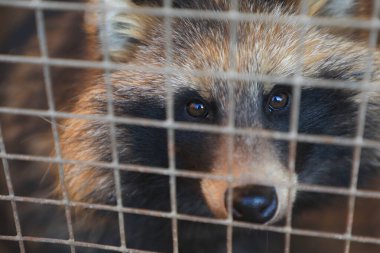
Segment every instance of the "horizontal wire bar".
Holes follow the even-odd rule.
[[[121,212],[128,214],[133,214],[172,219],[173,217],[179,220],[202,223],[227,226],[230,225],[237,228],[242,228],[281,233],[289,233],[293,235],[342,240],[349,240],[353,242],[377,244],[380,245],[380,238],[370,237],[366,236],[350,235],[345,234],[321,231],[317,231],[305,229],[292,228],[270,225],[262,225],[236,221],[232,221],[220,219],[182,214],[178,214],[174,215],[170,212],[154,211],[134,208],[122,207]],[[117,251],[122,249],[118,247],[97,244],[85,243],[75,241],[47,238],[39,238],[23,236],[20,238],[16,236],[0,236],[0,240],[12,240],[16,241],[21,239],[25,241],[34,241],[65,244],[68,245],[72,244],[76,246],[91,247],[93,246],[100,249],[107,249]],[[19,202],[26,202],[40,204],[46,204],[63,205],[63,201],[57,200],[43,199],[28,197],[13,197],[5,195],[0,195],[0,200],[13,200]],[[68,204],[72,207],[77,207],[97,210],[119,212],[119,208],[115,206],[110,206],[99,204],[91,204],[79,202],[71,202]],[[128,252],[134,252],[138,253],[146,251],[135,251],[128,248]]]
[[[262,14],[238,12],[233,10],[227,11],[202,10],[196,9],[159,8],[155,7],[138,7],[126,6],[123,4],[109,4],[104,8],[97,4],[87,3],[73,3],[53,1],[43,2],[28,1],[0,0],[0,5],[3,6],[23,8],[34,9],[67,11],[87,11],[85,12],[121,10],[126,13],[164,17],[179,18],[206,19],[218,20],[225,21],[223,20],[258,22],[269,22],[284,23],[296,25],[303,25],[316,26],[333,27],[363,29],[380,29],[380,20],[371,20],[347,18],[315,17],[304,15],[283,16],[273,15],[269,13]]]
[[[73,160],[59,160],[54,158],[35,156],[12,154],[0,154],[0,158],[4,158],[10,160],[15,160],[41,162],[59,164],[76,164],[82,166],[88,166],[95,167],[92,169],[114,169],[116,168],[124,171],[146,173],[167,176],[174,175],[178,177],[197,179],[207,179],[225,181],[231,181],[231,178],[227,175],[216,175],[204,172],[196,172],[184,170],[175,170],[174,172],[167,169],[134,165],[126,165],[122,164],[116,165],[111,163],[101,162],[96,162]],[[359,190],[353,191],[348,188],[332,186],[306,184],[300,183],[296,185],[292,185],[284,183],[278,186],[283,187],[292,187],[296,190],[301,191],[306,191],[310,192],[332,194],[334,195],[353,196],[365,198],[380,199],[380,191],[372,190]],[[265,186],[266,182],[259,182]]]
[[[82,114],[78,114],[55,111],[53,112],[44,110],[32,109],[25,109],[5,107],[0,107],[0,113],[6,114],[41,117],[53,117],[65,119],[76,119],[101,121],[106,123],[111,121],[116,123],[149,127],[162,128],[180,130],[196,131],[220,134],[230,134],[248,136],[257,136],[271,139],[287,141],[295,140],[301,142],[320,144],[346,146],[358,146],[379,149],[380,147],[380,140],[373,140],[358,138],[351,138],[339,136],[316,135],[310,134],[298,134],[295,136],[288,132],[282,132],[271,130],[252,128],[231,128],[227,126],[222,126],[198,124],[191,123],[177,122],[172,123],[167,121],[129,117],[119,117],[115,116],[111,119],[105,115]]]
[[[348,80],[340,81],[339,80],[327,79],[311,78],[299,76],[297,78],[286,76],[279,76],[262,74],[258,75],[254,73],[238,72],[230,70],[225,71],[209,70],[187,70],[172,66],[163,67],[153,66],[144,66],[133,64],[96,61],[73,59],[49,58],[31,56],[9,55],[0,54],[0,62],[19,63],[42,65],[61,67],[101,69],[139,71],[143,72],[161,74],[171,74],[180,72],[189,74],[198,77],[212,77],[230,80],[234,80],[251,82],[255,81],[273,83],[285,83],[289,85],[299,85],[303,87],[314,87],[323,88],[342,89],[373,92],[380,92],[380,85],[377,83],[372,83],[364,84],[359,81],[356,82]]]
[[[0,235],[0,240],[16,241],[20,240],[20,239],[25,241],[41,243],[58,244],[66,245],[68,246],[73,245],[77,247],[93,248],[96,249],[107,250],[119,252],[130,253],[158,253],[160,252],[147,251],[132,249],[125,250],[121,247],[114,246],[102,244],[98,244],[85,242],[68,240],[51,238],[36,237],[30,236],[23,236],[20,238],[16,236],[8,236]]]

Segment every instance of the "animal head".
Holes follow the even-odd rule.
[[[169,73],[159,73],[152,71],[119,69],[111,72],[111,81],[113,105],[116,115],[166,120],[167,86],[172,88],[174,99],[174,120],[181,122],[227,126],[232,123],[236,129],[267,129],[282,132],[289,131],[294,87],[290,83],[263,81],[261,77],[270,76],[290,80],[297,75],[313,79],[330,79],[349,82],[362,80],[366,75],[370,50],[366,41],[357,41],[331,28],[310,26],[295,22],[284,22],[284,16],[296,20],[302,9],[299,1],[281,1],[241,0],[238,9],[245,14],[270,15],[271,19],[248,19],[234,22],[226,18],[173,17],[169,20],[171,31],[166,30],[168,23],[163,16],[140,15],[127,10],[142,6],[162,6],[161,1],[105,0],[106,4],[115,5],[108,13],[88,16],[89,23],[96,26],[100,42],[107,46],[106,51],[112,60],[141,68],[169,68],[177,70]],[[205,178],[196,183],[178,190],[179,194],[188,195],[197,187],[199,192],[187,200],[198,206],[204,205],[215,217],[226,218],[228,213],[226,201],[229,184],[234,190],[233,201],[234,217],[239,220],[267,223],[273,223],[283,218],[290,205],[305,198],[301,193],[290,193],[288,187],[300,183],[349,186],[352,164],[352,147],[298,143],[294,172],[289,167],[289,141],[272,139],[257,135],[214,133],[191,130],[175,130],[176,170],[188,170],[232,177],[232,182]],[[355,135],[360,96],[353,90],[307,87],[302,88],[299,111],[298,132],[304,133],[351,137]],[[166,128],[116,124],[116,137],[119,162],[161,167],[169,166]],[[76,160],[96,160],[111,161],[109,126],[105,121],[68,120],[63,136],[63,155]],[[71,199],[106,202],[115,198],[113,172],[106,169],[84,168],[70,164],[66,169],[66,178]],[[167,181],[151,176],[126,173],[121,182],[125,203],[142,207],[167,207],[168,199],[156,197],[151,192],[152,187],[168,188]],[[362,15],[370,8],[368,1],[304,0],[309,16],[336,16],[341,17]],[[103,81],[97,81],[81,96],[76,107],[76,113],[107,114],[107,94]],[[177,10],[190,9],[223,12],[230,10],[230,1],[220,0],[175,1],[172,7]],[[366,122],[366,137],[380,136],[373,126],[378,124],[379,99],[377,95],[370,96],[371,105]],[[369,150],[364,153],[369,159],[362,164],[363,172],[370,173],[377,157]],[[194,71],[225,73],[232,70],[233,78],[214,75],[195,75]],[[378,53],[375,53],[374,67],[371,76],[373,82],[378,79]],[[168,36],[171,48],[169,58],[167,48]],[[186,209],[190,205],[185,202],[179,210]],[[232,105],[234,118],[229,120]],[[239,75],[252,78],[240,79]]]

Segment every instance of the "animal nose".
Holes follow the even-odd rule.
[[[277,197],[275,188],[273,187],[250,185],[251,186],[237,187],[233,188],[233,216],[235,220],[258,223],[262,224],[267,222],[271,220],[274,216],[276,212],[278,205]],[[225,197],[225,202],[227,207],[227,191]]]

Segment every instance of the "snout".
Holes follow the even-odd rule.
[[[233,171],[234,180],[230,185],[227,181],[207,179],[201,180],[201,189],[208,206],[215,217],[224,219],[228,217],[229,210],[228,205],[228,191],[229,187],[233,187],[232,206],[231,210],[234,220],[262,224],[272,224],[284,218],[289,208],[295,201],[297,192],[288,188],[297,184],[298,180],[296,175],[287,170],[280,167],[271,166],[267,169],[255,170],[245,170],[241,167]]]
[[[258,223],[266,223],[273,219],[277,211],[278,207],[278,201],[276,191],[274,187],[261,186],[257,185],[249,185],[241,187],[234,187],[233,192],[232,207],[233,217],[235,220]],[[225,204],[227,209],[228,203],[228,191],[225,194]]]

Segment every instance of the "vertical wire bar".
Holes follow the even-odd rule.
[[[291,136],[291,140],[289,144],[288,165],[288,169],[290,170],[291,178],[291,184],[288,188],[288,203],[286,219],[286,224],[285,245],[284,252],[289,253],[291,246],[292,222],[292,213],[293,205],[291,196],[296,193],[297,190],[293,184],[295,175],[296,154],[297,150],[297,141],[299,118],[299,110],[301,99],[301,82],[303,73],[304,55],[304,46],[305,42],[304,39],[306,31],[307,31],[308,25],[301,26],[297,23],[297,30],[299,27],[299,41],[296,52],[299,57],[297,57],[295,78],[294,83],[292,89],[293,93],[292,97],[291,116],[290,123],[289,132]],[[307,15],[308,11],[308,6],[306,1],[302,0],[300,3],[300,15],[302,16]]]
[[[24,242],[22,238],[21,223],[20,225],[19,215],[18,213],[16,201],[14,199],[15,195],[12,181],[11,180],[10,170],[8,161],[6,158],[2,158],[2,160],[3,168],[7,186],[9,196],[11,197],[11,205],[17,236],[17,240],[19,245],[20,251],[20,253],[25,253],[25,247]],[[6,155],[6,150],[3,138],[1,127],[1,124],[0,126],[0,154],[2,155]]]
[[[177,186],[175,172],[176,168],[175,153],[175,130],[171,127],[167,129],[167,133],[169,168],[170,176],[169,180],[170,190],[170,198],[172,221],[172,233],[173,253],[179,253],[178,230],[178,219],[176,189]],[[168,15],[164,15],[164,21],[165,57],[166,61],[165,65],[165,69],[169,69],[172,64],[173,60],[172,35],[172,18]],[[167,91],[166,113],[167,115],[166,120],[169,126],[173,125],[174,121],[174,100],[173,98],[174,94],[170,79],[170,75],[165,72],[165,79]],[[163,8],[168,14],[172,9],[172,0],[164,0]]]
[[[366,118],[366,114],[368,107],[369,97],[368,92],[360,91],[360,97],[359,112],[356,123],[357,127],[355,138],[356,145],[354,147],[352,170],[350,188],[350,194],[348,206],[348,213],[346,229],[345,253],[349,253],[351,248],[351,241],[354,218],[355,212],[355,208],[356,198],[355,193],[357,190],[361,159],[362,147],[363,140],[365,129]],[[378,30],[374,26],[378,19],[378,15],[380,8],[380,0],[372,0],[374,6],[371,17],[373,25],[370,30],[368,41],[369,50],[368,55],[368,59],[365,76],[362,82],[364,86],[371,82],[371,74],[374,68],[374,52],[377,46],[378,36]]]
[[[45,88],[45,92],[46,92],[51,124],[54,141],[54,146],[56,160],[57,159],[61,161],[62,159],[59,136],[55,113],[55,105],[52,84],[51,77],[50,66],[44,63],[43,67],[43,71]],[[72,217],[70,209],[70,202],[64,178],[64,172],[63,163],[59,163],[58,167],[59,171],[59,181],[62,192],[63,201],[65,206],[65,213],[67,225],[69,236],[69,241],[70,249],[71,253],[75,253],[75,248],[74,244],[75,240],[74,237]],[[38,39],[41,52],[41,56],[47,61],[49,60],[45,27],[44,14],[42,9],[36,9],[35,11],[37,27]],[[41,0],[35,0],[36,3],[41,3]]]
[[[227,240],[226,245],[227,253],[233,253],[233,184],[232,186],[233,179],[233,173],[232,169],[233,163],[234,141],[235,117],[235,95],[234,89],[236,85],[236,81],[231,80],[228,84],[228,127],[232,132],[228,135],[227,144],[227,157],[228,175],[227,210],[228,215],[227,220],[228,221],[226,238]],[[232,0],[229,10],[229,14],[232,18],[229,22],[229,40],[229,55],[228,60],[229,66],[229,71],[237,71],[237,31],[238,21],[235,20],[238,18],[239,4],[240,4],[239,0]]]
[[[127,240],[125,231],[125,227],[124,214],[122,210],[123,206],[122,195],[121,180],[120,171],[119,160],[116,136],[116,131],[113,100],[112,75],[111,70],[107,66],[111,63],[111,58],[109,52],[109,42],[107,34],[105,30],[107,26],[107,22],[106,18],[108,10],[106,0],[102,0],[99,6],[100,22],[100,26],[105,28],[100,30],[100,35],[102,43],[102,49],[104,69],[104,73],[103,78],[106,91],[107,103],[107,116],[106,116],[109,120],[109,128],[111,149],[112,157],[112,161],[114,176],[114,183],[117,202],[117,206],[120,240],[121,252],[128,252],[127,245]]]

